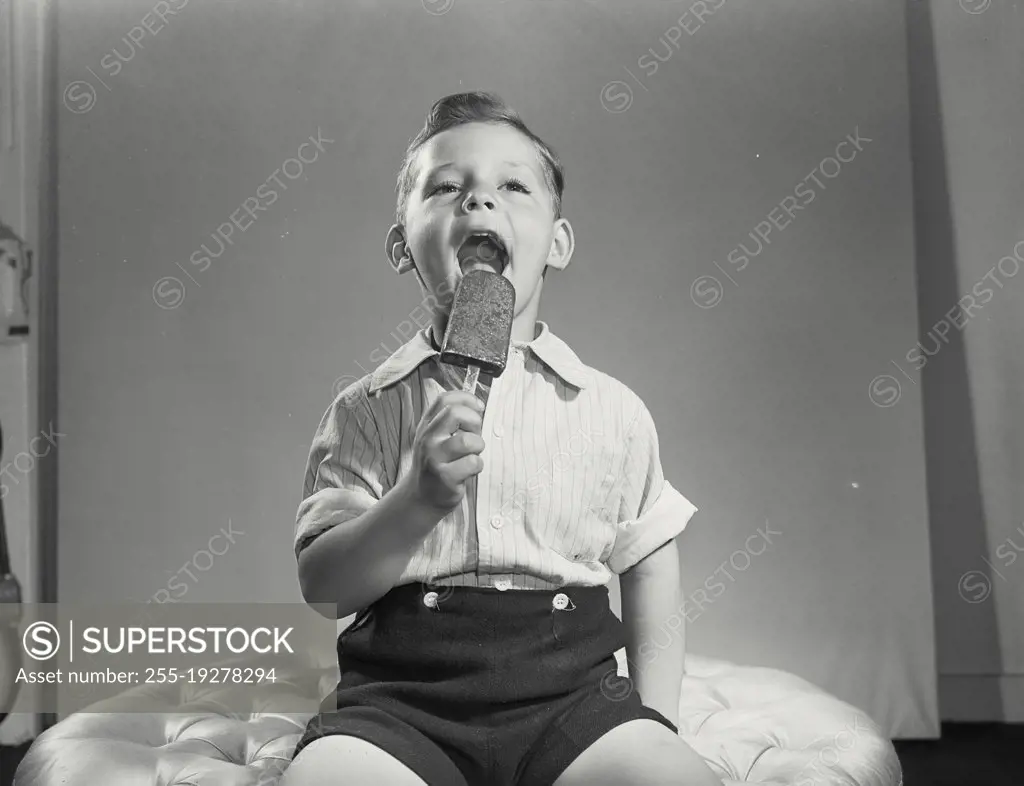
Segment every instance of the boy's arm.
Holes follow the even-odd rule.
[[[362,388],[350,388],[333,403],[321,422],[310,453],[302,502],[297,513],[295,547],[302,597],[310,604],[328,603],[340,619],[378,600],[397,584],[418,545],[447,513],[464,499],[466,481],[480,470],[482,404],[474,395],[457,390],[444,393],[424,411],[413,444],[412,468],[396,481],[389,481],[383,461],[383,451],[374,416]]]
[[[677,726],[681,682],[684,671],[685,646],[679,560],[676,539],[698,509],[665,480],[662,470],[657,432],[652,417],[644,404],[640,401],[625,442],[626,451],[621,474],[623,481],[615,543],[607,562],[608,567],[620,577],[623,622],[627,636],[627,659],[630,677],[644,704],[660,712]],[[660,645],[668,637],[668,647]]]
[[[405,478],[389,489],[377,431],[362,389],[351,388],[338,398],[326,412],[318,428],[309,455],[302,500],[297,513],[294,543],[301,593],[307,604],[328,604],[340,620],[370,604],[394,587],[416,547],[443,515],[416,503]]]
[[[678,713],[681,684],[685,669],[685,624],[681,611],[682,597],[678,548],[675,539],[671,539],[620,576],[622,618],[626,632],[626,651],[630,678],[644,704],[658,711],[678,728]],[[666,647],[660,644],[667,638]]]
[[[408,479],[402,479],[375,504],[363,512],[325,531],[301,550],[298,556],[299,581],[304,600],[311,604],[330,604],[339,620],[361,609],[383,596],[396,584],[417,546],[444,515],[417,503],[412,496]],[[334,503],[335,509],[341,510],[345,503],[341,501]],[[331,506],[330,498],[320,500]],[[331,490],[324,490],[329,497]]]

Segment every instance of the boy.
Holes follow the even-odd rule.
[[[347,388],[327,411],[314,438],[296,528],[295,548],[303,597],[308,603],[336,603],[338,618],[360,612],[338,639],[340,682],[329,706],[311,720],[282,782],[286,786],[423,786],[597,786],[601,784],[720,786],[721,782],[677,733],[678,706],[684,651],[681,634],[627,680],[616,680],[614,651],[626,645],[630,664],[680,607],[677,537],[696,509],[662,477],[655,426],[643,402],[622,383],[587,366],[537,318],[545,272],[565,269],[573,253],[573,229],[560,213],[564,174],[554,152],[493,94],[467,92],[440,99],[409,148],[398,180],[397,220],[387,235],[386,252],[397,273],[414,272],[431,305],[432,322],[370,374]],[[462,392],[463,371],[439,362],[439,350],[457,283],[465,272],[479,267],[504,276],[515,286],[516,302],[507,367],[499,377],[481,376],[480,395]],[[623,622],[608,606],[607,582],[620,574]]]

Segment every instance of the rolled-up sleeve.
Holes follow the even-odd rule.
[[[322,533],[363,513],[383,497],[385,476],[378,435],[361,386],[367,383],[365,379],[353,384],[336,399],[324,415],[316,431],[309,454],[303,485],[302,500],[297,511],[294,541],[294,552],[297,559],[301,551]]]
[[[621,574],[682,532],[697,509],[692,503],[665,480],[661,464],[658,437],[654,422],[646,406],[640,401],[626,441],[626,451],[622,471],[622,489],[615,542],[606,564],[616,574]]]

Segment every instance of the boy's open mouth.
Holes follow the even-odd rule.
[[[504,242],[495,232],[487,231],[482,231],[470,234],[458,249],[457,256],[460,268],[464,274],[473,270],[482,269],[501,274],[509,263],[509,254]]]

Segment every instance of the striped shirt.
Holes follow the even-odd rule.
[[[427,534],[413,554],[397,583],[486,586],[502,589],[551,589],[563,586],[602,586],[680,533],[697,509],[664,479],[654,421],[640,398],[623,383],[582,363],[575,353],[538,319],[536,337],[530,342],[512,341],[505,370],[497,379],[481,374],[477,393],[484,399],[482,471],[467,482],[465,498]],[[443,391],[461,389],[465,370],[441,363],[427,326],[372,372],[346,388],[326,411],[312,441],[295,528],[295,556],[317,535],[366,511],[411,470],[413,439],[423,414]]]

